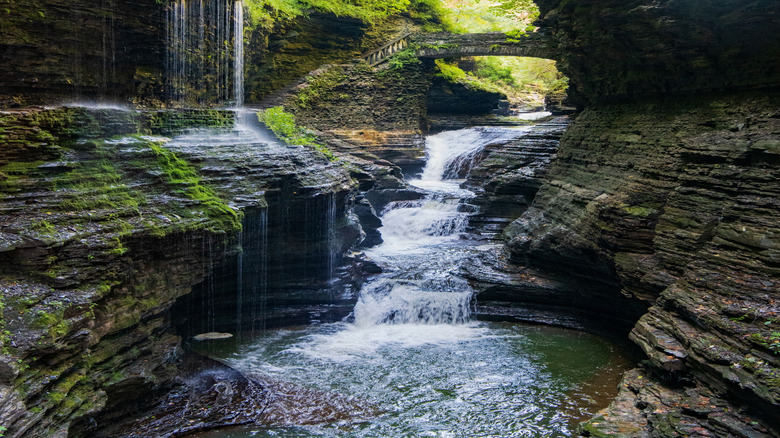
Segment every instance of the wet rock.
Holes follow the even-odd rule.
[[[357,216],[365,235],[359,246],[367,248],[381,244],[383,241],[381,234],[378,230],[382,225],[382,223],[370,203],[366,199],[362,199],[356,203],[352,210]]]
[[[178,377],[174,379],[165,395],[148,404],[156,406],[152,411],[133,421],[110,422],[110,419],[97,416],[83,421],[74,428],[83,434],[89,432],[96,437],[160,437],[179,436],[226,426],[248,424],[263,424],[266,409],[271,403],[272,395],[266,387],[255,379],[249,378],[233,369],[215,361],[190,353],[183,358]]]
[[[121,0],[94,4],[68,0],[51,0],[45,2],[35,1],[16,4],[6,12],[0,36],[0,102],[4,106],[10,105],[49,104],[70,101],[103,99],[112,102],[126,102],[135,97],[141,101],[143,96],[159,101],[162,84],[165,32],[163,6],[151,0],[133,1]]]
[[[469,218],[469,230],[489,237],[499,235],[507,225],[519,217],[531,204],[543,182],[551,161],[555,157],[559,140],[569,121],[565,118],[555,118],[532,127],[527,135],[508,142],[489,144],[481,154],[477,164],[468,173],[464,187],[475,192],[478,196],[472,201],[479,209],[479,213]]]
[[[678,386],[666,384],[653,379],[652,372],[643,368],[637,368],[626,373],[619,387],[619,394],[609,407],[599,412],[596,417],[580,425],[580,435],[593,437],[604,436],[656,437],[683,436],[732,436],[765,437],[775,436],[773,432],[760,425],[756,419],[743,410],[734,409],[732,405],[711,393],[708,389],[700,386]]]
[[[657,415],[647,415],[648,426],[643,433],[671,436],[691,434],[700,428],[716,436],[776,434],[779,426],[774,415],[780,403],[775,377],[780,367],[771,338],[777,322],[777,265],[772,258],[780,194],[768,180],[777,176],[779,163],[745,146],[761,139],[776,137],[780,129],[773,95],[745,94],[667,101],[594,107],[580,114],[563,137],[558,154],[531,207],[504,231],[508,260],[565,285],[577,285],[594,298],[588,305],[605,305],[598,315],[619,305],[623,314],[638,317],[649,304],[649,311],[637,321],[630,336],[645,353],[654,372],[648,373],[647,395],[662,382],[674,382],[704,396],[717,398],[724,407],[716,414],[690,415],[677,408]],[[664,401],[646,399],[647,405],[667,405],[667,398],[679,397],[677,387],[652,396]],[[617,431],[626,424],[616,415],[599,420],[599,427]],[[533,300],[520,285],[512,285],[517,303]],[[568,297],[569,289],[558,285],[552,296]],[[735,121],[749,120],[741,130],[730,130]],[[611,301],[620,295],[622,304]]]
[[[193,339],[198,341],[215,340],[228,339],[233,337],[233,334],[229,333],[214,332],[205,333],[199,334],[194,336]]]
[[[145,398],[162,392],[176,374],[181,339],[173,334],[169,312],[176,299],[189,294],[227,260],[236,260],[242,209],[247,210],[243,220],[265,214],[267,235],[273,242],[256,239],[276,251],[262,254],[273,259],[265,285],[283,284],[293,276],[315,290],[330,279],[342,253],[357,240],[356,224],[345,215],[353,184],[348,170],[307,149],[290,151],[285,148],[218,146],[209,143],[173,145],[168,137],[130,136],[141,129],[177,132],[197,113],[185,112],[180,117],[105,110],[35,109],[3,113],[1,124],[15,134],[14,146],[0,150],[0,166],[5,177],[2,187],[3,230],[0,260],[4,331],[0,368],[13,386],[0,405],[6,436],[49,437],[95,429],[94,418],[102,426],[133,413],[127,409],[144,406]],[[218,125],[234,120],[220,112],[196,112]],[[92,147],[71,147],[77,137],[91,139]],[[259,232],[260,221],[248,223],[247,232]],[[230,392],[224,387],[216,400],[225,403]],[[198,327],[192,334],[214,331],[215,327]],[[323,268],[322,259],[331,260],[330,268]]]

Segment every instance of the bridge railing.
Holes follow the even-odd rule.
[[[407,48],[409,45],[411,33],[405,33],[403,35],[388,43],[376,50],[364,55],[361,59],[365,60],[372,67],[380,64],[393,55]]]

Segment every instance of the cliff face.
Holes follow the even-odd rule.
[[[337,150],[374,160],[378,157],[401,167],[421,167],[424,154],[424,142],[423,133],[426,129],[426,95],[430,85],[430,64],[415,59],[392,67],[374,69],[363,63],[327,66],[311,74],[306,82],[294,90],[286,105],[294,110],[296,118],[303,125],[317,129],[335,140],[334,146]]]
[[[741,407],[776,428],[772,414],[778,407],[778,300],[780,293],[776,232],[779,225],[776,210],[780,196],[773,183],[780,171],[777,94],[680,99],[668,99],[638,104],[590,108],[580,115],[566,133],[549,176],[530,210],[506,230],[510,257],[558,279],[563,278],[613,295],[647,301],[652,306],[631,331],[631,339],[641,346],[661,379],[671,379],[679,395],[674,403],[655,399],[635,405],[649,420],[649,429],[688,434],[697,426],[719,435],[753,430],[746,419],[738,419]],[[724,404],[701,412],[686,395],[693,389],[714,399],[727,399],[735,406],[731,412]],[[595,430],[610,423],[602,419],[593,423]],[[640,399],[651,387],[639,385]],[[620,408],[609,417],[621,419]],[[756,433],[767,431],[756,425]],[[728,421],[733,430],[719,422]]]
[[[71,0],[6,0],[1,3],[0,16],[0,106],[25,105],[69,101],[102,99],[112,101],[123,101],[142,96],[159,99],[163,90],[163,74],[165,54],[165,21],[164,8],[153,0],[103,0],[92,2],[82,2]]]
[[[336,16],[312,11],[305,17],[276,23],[272,29],[257,28],[247,35],[247,89],[249,102],[259,102],[281,89],[300,80],[307,74],[326,64],[349,62],[367,52],[383,45],[395,35],[403,32],[410,24],[407,19],[393,17],[373,26],[356,19]]]
[[[485,290],[481,304],[501,308],[518,318],[585,326],[617,324],[631,328],[630,336],[648,358],[641,369],[627,373],[616,403],[582,428],[585,435],[664,436],[776,436],[780,430],[776,415],[780,405],[779,277],[778,240],[780,195],[775,183],[780,173],[780,108],[777,104],[778,36],[763,31],[778,24],[777,2],[656,2],[650,5],[609,2],[541,2],[543,24],[560,45],[562,71],[571,78],[572,96],[585,108],[565,133],[549,174],[528,211],[505,230],[507,257],[474,261],[467,269],[477,285]]]
[[[359,233],[346,217],[345,204],[353,185],[347,171],[316,153],[259,143],[243,148],[233,143],[219,154],[212,143],[171,142],[165,137],[132,134],[139,131],[171,134],[189,125],[233,126],[233,113],[219,111],[152,113],[58,109],[2,112],[0,121],[6,145],[0,153],[0,193],[2,197],[2,232],[0,236],[0,287],[2,291],[2,354],[0,358],[0,420],[7,436],[67,436],[71,424],[80,423],[78,436],[113,423],[115,413],[123,416],[145,396],[166,389],[177,375],[181,339],[173,332],[169,310],[176,300],[213,275],[214,269],[227,258],[235,257],[245,233],[256,233],[248,248],[268,237],[257,234],[255,217],[261,212],[268,218],[268,232],[279,234],[274,241],[298,255],[291,268],[314,271],[313,278],[324,281],[320,266],[322,255],[331,255],[334,267],[339,253],[357,239]],[[324,224],[319,211],[324,198],[332,209],[332,219]],[[279,233],[279,223],[310,232]],[[261,256],[290,262],[290,254],[267,253]],[[288,209],[306,214],[291,218],[276,213]],[[277,283],[290,278],[289,272],[272,274]]]
[[[674,93],[689,94],[725,90],[772,87],[780,86],[780,38],[776,31],[780,23],[780,4],[767,0],[748,2],[736,0],[712,0],[691,2],[676,0],[665,0],[652,2],[608,0],[588,2],[578,1],[538,0],[542,18],[538,25],[555,40],[559,56],[558,68],[570,78],[569,98],[580,105],[609,101],[634,100],[641,97]]]

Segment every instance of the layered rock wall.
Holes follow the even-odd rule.
[[[627,374],[613,405],[581,428],[585,436],[777,436],[779,354],[778,321],[780,286],[777,255],[778,206],[780,195],[775,187],[779,169],[778,37],[767,29],[778,27],[777,2],[657,2],[653,3],[540,1],[543,29],[558,43],[560,67],[571,80],[570,96],[584,109],[563,137],[558,154],[530,209],[504,231],[508,242],[502,257],[474,261],[464,268],[483,292],[479,303],[518,318],[591,328],[615,322],[632,328],[630,336],[647,358],[642,367]]]
[[[295,111],[296,120],[308,127],[314,128],[340,141],[333,144],[338,150],[367,158],[372,155],[381,158],[401,167],[421,167],[424,154],[424,133],[426,129],[426,95],[430,85],[431,64],[412,59],[379,69],[373,69],[363,62],[345,65],[328,66],[312,74],[308,81],[297,89],[286,105]]]
[[[0,154],[0,187],[3,228],[0,234],[0,271],[2,346],[0,361],[0,418],[8,436],[81,436],[129,415],[142,406],[145,397],[167,389],[178,373],[181,338],[173,331],[169,310],[176,300],[213,275],[215,267],[239,251],[242,224],[265,244],[241,210],[264,211],[288,207],[310,213],[320,222],[322,199],[334,207],[331,219],[312,233],[295,234],[277,244],[305,257],[294,268],[313,269],[315,278],[323,281],[319,261],[325,247],[335,266],[341,251],[356,240],[358,231],[346,220],[344,206],[352,184],[348,171],[315,152],[260,144],[242,150],[232,142],[220,155],[211,143],[172,143],[169,138],[134,133],[175,133],[183,127],[208,121],[229,131],[234,123],[231,112],[138,113],[126,111],[87,111],[75,109],[8,111],[0,114],[5,145]],[[255,255],[273,259],[276,253]],[[309,245],[310,251],[300,250],[299,245]]]
[[[736,0],[714,0],[690,2],[675,0],[666,0],[651,2],[614,0],[582,1],[538,0],[541,16],[538,24],[556,47],[558,66],[570,79],[569,98],[580,106],[597,102],[635,100],[642,97],[672,93],[691,94],[722,90],[774,87],[780,86],[780,37],[776,31],[780,25],[780,4],[770,0],[747,2]]]
[[[565,135],[546,184],[540,190],[531,209],[506,230],[510,258],[559,279],[582,284],[583,289],[594,288],[653,304],[631,332],[631,338],[641,346],[660,377],[672,381],[679,394],[704,394],[713,399],[711,409],[696,410],[691,401],[683,395],[634,404],[657,437],[662,429],[684,436],[701,427],[717,435],[746,433],[771,434],[778,429],[772,413],[778,409],[778,306],[780,290],[776,235],[780,195],[772,183],[780,171],[780,109],[776,106],[777,93],[689,98],[666,98],[640,104],[592,107],[580,115]],[[624,406],[610,412],[610,418],[620,419]],[[635,395],[651,390],[634,382]],[[610,424],[601,417],[597,424]]]
[[[159,100],[163,91],[163,77],[165,54],[165,22],[164,7],[153,0],[102,0],[94,2],[82,2],[71,0],[7,0],[2,3],[3,10],[0,16],[0,106],[19,106],[67,101],[92,100],[122,101],[151,98]]]

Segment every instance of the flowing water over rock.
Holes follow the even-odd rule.
[[[192,1],[178,0],[169,6],[167,14],[167,54],[166,69],[168,81],[167,90],[168,98],[174,101],[189,100],[184,104],[225,103],[232,101],[238,108],[243,104],[244,80],[244,54],[243,43],[244,23],[243,0],[206,0]]]
[[[365,284],[349,322],[268,331],[255,340],[198,346],[243,372],[268,382],[282,408],[269,408],[268,419],[273,428],[244,428],[208,433],[203,437],[298,436],[341,436],[364,437],[411,436],[454,437],[477,436],[569,436],[573,422],[590,417],[612,397],[627,360],[613,345],[599,338],[579,332],[547,327],[534,327],[505,323],[477,323],[470,319],[474,291],[456,272],[461,259],[482,251],[495,251],[498,246],[468,239],[463,235],[471,209],[463,201],[474,195],[459,187],[472,162],[486,144],[524,136],[527,128],[495,130],[469,129],[444,133],[428,138],[428,164],[420,178],[409,183],[429,190],[424,200],[391,202],[382,213],[384,243],[366,252],[386,271]],[[297,402],[305,394],[308,407]],[[327,415],[317,406],[328,405]]]

